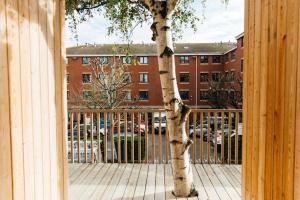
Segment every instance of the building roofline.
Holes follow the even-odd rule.
[[[128,56],[125,54],[67,54],[66,57],[97,57],[106,56],[111,57],[115,56],[117,57]],[[192,56],[209,55],[224,55],[224,53],[218,52],[206,52],[204,53],[198,52],[194,53],[176,53],[173,55],[178,56]],[[148,54],[144,53],[146,54],[133,54],[133,56],[159,56],[156,54]]]
[[[235,47],[231,49],[224,53],[223,55],[225,55],[230,52],[237,49],[237,47]]]
[[[241,39],[239,38],[244,37],[244,32],[240,34],[235,37],[236,40]]]

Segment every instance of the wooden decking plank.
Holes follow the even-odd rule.
[[[171,192],[173,189],[173,181],[171,164],[105,164],[101,163],[93,164],[70,164],[70,177],[71,181],[70,194],[70,199],[81,199],[83,200],[96,199],[176,199]],[[195,184],[199,194],[199,197],[188,198],[189,200],[194,199],[213,199],[211,200],[220,199],[241,199],[241,180],[238,178],[240,173],[239,172],[238,166],[228,165],[205,165],[197,164],[192,166]]]
[[[154,200],[155,196],[154,197],[155,191],[155,187],[156,171],[156,164],[149,164],[148,175],[147,181],[146,184],[144,199],[147,200]]]
[[[81,181],[79,182],[81,183],[76,183],[76,185],[80,184],[80,186],[75,193],[74,191],[71,192],[76,194],[75,198],[76,197],[77,198],[83,195],[86,190],[90,190],[91,189],[90,184],[92,181],[97,175],[104,165],[103,163],[97,163],[99,164],[95,164],[94,163],[95,167],[91,167],[91,165],[88,169],[86,169],[90,171],[86,177]]]
[[[141,167],[141,164],[134,164],[132,173],[131,174],[128,184],[124,193],[123,199],[126,200],[132,199],[134,195],[135,189],[137,184],[137,180],[138,180]]]
[[[164,165],[165,171],[164,177],[165,187],[165,193],[166,199],[170,200],[172,199],[176,199],[176,198],[172,193],[172,191],[174,188],[173,174],[171,164],[166,164]]]
[[[111,178],[111,180],[106,188],[104,192],[101,196],[98,197],[98,199],[111,199],[115,190],[115,189],[120,181],[121,176],[122,177],[124,170],[126,167],[126,165],[124,164],[118,164],[118,168],[115,173]]]
[[[224,165],[224,169],[228,171],[233,177],[234,179],[235,177],[236,182],[237,180],[240,185],[241,183],[241,174],[239,173],[234,169],[232,169],[232,167],[228,165]]]
[[[132,172],[133,166],[132,164],[127,164],[122,176],[121,175],[120,181],[115,189],[112,199],[122,199],[123,196],[127,185]]]
[[[117,164],[112,164],[111,166],[106,173],[102,179],[101,184],[99,184],[92,194],[90,198],[88,199],[96,199],[101,198],[107,187],[110,183],[112,178],[118,169],[119,165]]]
[[[195,187],[198,192],[198,199],[208,199],[208,197],[207,193],[204,188],[204,185],[197,172],[195,165],[192,165],[193,176],[194,180]],[[196,199],[194,198],[188,198],[191,199]]]
[[[207,174],[214,187],[217,192],[219,196],[222,200],[225,199],[230,199],[230,198],[227,192],[223,187],[221,183],[211,168],[210,165],[203,165],[203,167]]]
[[[75,171],[70,178],[70,183],[72,184],[82,173],[88,166],[89,165],[84,164],[80,164],[80,166],[76,169],[76,173]]]
[[[83,183],[85,178],[88,177],[89,174],[93,171],[96,166],[97,165],[90,165],[90,163],[80,175],[73,183],[71,181],[72,187],[72,193],[70,195],[71,199],[77,199],[80,194],[83,188]]]
[[[227,192],[224,188],[223,186],[211,168],[210,165],[203,165],[203,167],[212,183],[212,185],[213,185],[215,189],[218,194],[219,197],[223,200],[227,199],[229,200],[230,198]]]
[[[241,199],[241,197],[240,192],[239,194],[227,179],[220,169],[219,169],[217,165],[210,165],[211,168],[221,183],[224,188],[227,192],[229,194],[230,198],[236,200]]]
[[[145,189],[146,184],[147,180],[148,172],[148,164],[142,164],[139,176],[137,183],[137,184],[134,195],[134,199],[136,199],[140,200],[144,199]]]
[[[70,177],[75,173],[77,172],[77,169],[82,165],[79,163],[72,163],[74,164],[70,164],[69,167],[69,177]]]
[[[195,166],[197,170],[198,174],[200,178],[203,183],[204,188],[208,196],[208,199],[217,200],[215,199],[220,199],[220,198],[217,193],[213,185],[212,184],[212,183],[208,176],[204,170],[203,166],[200,164],[196,164]]]
[[[155,193],[155,199],[157,199],[161,200],[165,199],[164,177],[164,166],[161,164],[156,165],[157,169],[156,170],[156,176]]]
[[[224,170],[224,166],[220,165],[217,165],[217,166],[220,170],[223,175],[227,178],[228,182],[230,182],[233,188],[235,188],[235,189],[241,196],[241,185],[232,174],[225,169]]]
[[[241,165],[233,165],[238,171],[241,175],[242,171]]]
[[[80,197],[80,199],[90,199],[90,198],[97,188],[103,182],[103,178],[107,173],[109,170],[111,166],[111,164],[104,164],[102,168],[97,171],[97,175],[94,178],[89,184],[88,182],[89,188],[82,193]]]

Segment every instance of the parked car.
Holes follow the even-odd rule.
[[[203,140],[206,141],[207,141],[208,130],[208,126],[207,124],[203,124],[202,130],[203,132]],[[201,133],[201,127],[199,123],[196,127],[195,132],[196,130],[196,137],[199,137],[200,139]],[[194,129],[192,125],[189,130],[190,136],[191,137],[193,137],[194,133]]]
[[[165,134],[166,130],[166,116],[165,112],[163,112],[161,113],[161,117],[159,117],[159,113],[157,112],[155,112],[154,115],[154,126],[153,124],[155,132],[157,135],[159,132],[159,126],[161,126],[161,133],[164,134]]]

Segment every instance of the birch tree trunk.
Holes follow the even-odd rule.
[[[174,179],[174,184],[175,188],[173,192],[175,196],[180,197],[197,196],[198,194],[194,187],[192,171],[189,154],[188,150],[192,142],[187,136],[185,127],[187,118],[191,110],[185,105],[181,99],[177,85],[175,63],[173,43],[171,29],[171,16],[164,17],[160,15],[156,15],[154,18],[154,22],[151,28],[153,32],[153,38],[156,42],[158,55],[159,69],[163,98],[164,106],[166,113],[168,125],[172,164]]]

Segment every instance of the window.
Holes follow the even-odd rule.
[[[104,80],[105,78],[105,74],[103,73],[99,73],[98,76],[99,81],[100,80]]]
[[[139,57],[139,63],[142,64],[148,64],[148,57],[144,57],[146,56],[142,57]]]
[[[71,99],[70,98],[70,91],[67,91],[67,100]]]
[[[181,64],[185,64],[189,63],[189,57],[187,56],[180,56],[180,62]]]
[[[125,73],[123,77],[125,83],[131,83],[132,81],[131,74],[129,73]]]
[[[236,51],[235,50],[231,52],[231,60],[235,60],[236,58]]]
[[[235,80],[235,71],[231,71],[229,81],[234,82]]]
[[[83,99],[86,100],[90,99],[92,96],[92,92],[90,91],[83,91]]]
[[[229,62],[229,55],[228,52],[225,56],[225,62]]]
[[[241,47],[244,47],[244,37],[242,37],[241,40]]]
[[[66,77],[67,84],[68,83],[70,82],[70,74],[67,74]]]
[[[181,83],[188,83],[189,81],[189,73],[180,73],[179,75],[180,77],[179,78]]]
[[[204,83],[202,82],[208,82],[208,73],[200,73],[200,82]]]
[[[85,83],[91,83],[92,82],[92,78],[91,74],[82,74],[82,82]]]
[[[69,63],[69,58],[66,58],[66,65],[70,64]]]
[[[147,91],[139,91],[139,100],[148,100],[149,98],[149,92]]]
[[[83,57],[82,60],[82,64],[86,65],[90,64],[90,57]]]
[[[219,55],[215,55],[214,57],[213,55],[213,63],[221,63],[221,57]]]
[[[140,76],[140,83],[148,83],[149,79],[148,81],[148,73],[141,73],[139,74]]]
[[[208,62],[208,56],[207,55],[204,55],[200,56],[200,62],[203,64],[207,64]]]
[[[132,62],[131,57],[125,56],[127,57],[122,57],[122,63],[125,64],[131,64]]]
[[[200,92],[200,100],[208,100],[209,96],[208,91],[207,90],[203,90],[201,91]]]
[[[241,72],[243,72],[243,67],[244,61],[245,60],[241,59]]]
[[[179,92],[180,96],[182,100],[189,100],[189,91],[187,90],[182,90],[180,91]]]
[[[229,74],[227,70],[225,73],[225,81],[228,82],[230,78],[229,79]]]
[[[216,72],[212,73],[212,81],[215,82],[220,82],[221,78],[221,74],[219,72]]]
[[[125,101],[131,101],[132,99],[131,91],[127,90],[125,92],[124,90],[124,95]]]
[[[108,64],[108,57],[104,56],[100,56],[102,57],[99,57],[99,60],[100,64]]]

